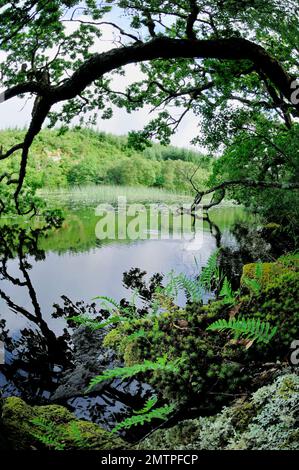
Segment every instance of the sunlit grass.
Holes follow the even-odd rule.
[[[169,202],[191,202],[193,198],[189,195],[179,194],[160,188],[137,186],[138,187],[128,186],[98,185],[91,185],[89,186],[83,186],[46,190],[47,189],[39,190],[38,195],[51,204],[58,203],[61,205],[73,206],[82,205],[92,206],[104,202],[115,204],[118,202],[118,196],[126,197],[128,203],[137,202]]]

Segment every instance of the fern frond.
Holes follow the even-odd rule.
[[[225,277],[223,283],[222,287],[219,294],[219,297],[223,297],[223,299],[222,299],[224,303],[231,304],[235,303],[236,299],[238,293],[233,291],[231,284],[227,277]]]
[[[269,343],[278,330],[277,326],[272,327],[268,322],[264,322],[257,320],[253,318],[249,319],[241,318],[239,319],[233,318],[228,319],[230,320],[220,319],[211,324],[207,329],[211,331],[219,331],[230,330],[234,332],[236,338],[243,336],[250,338],[258,342]]]
[[[108,309],[111,309],[111,306],[115,308],[113,309],[119,310],[121,309],[120,305],[112,298],[108,296],[97,296],[92,299],[93,300],[100,300],[106,304]]]
[[[64,450],[65,446],[63,442],[64,434],[60,428],[55,424],[41,417],[38,417],[31,420],[32,424],[40,428],[30,433],[38,440],[46,446],[55,450]]]
[[[144,329],[141,329],[131,334],[126,337],[126,342],[130,342],[142,337],[145,337],[146,335],[146,333]]]
[[[144,414],[138,414],[126,419],[117,425],[111,432],[117,432],[122,429],[128,429],[133,426],[142,425],[147,422],[150,422],[155,419],[165,420],[169,414],[173,412],[175,408],[174,405],[166,405],[156,409]]]
[[[248,277],[243,277],[243,281],[241,282],[247,286],[249,290],[258,295],[261,289],[261,285],[260,282],[256,279],[252,279]]]
[[[243,278],[243,282],[248,288],[251,291],[255,294],[259,294],[262,288],[263,265],[261,262],[260,262],[256,263],[255,272],[255,277],[253,278],[249,278],[248,276],[244,276]]]
[[[76,316],[70,317],[67,319],[70,320],[80,325],[83,325],[88,327],[94,330],[101,329],[112,324],[117,324],[123,321],[124,321],[128,320],[124,317],[123,317],[116,315],[109,317],[106,321],[102,322],[100,322],[85,315],[80,315]]]
[[[183,273],[177,274],[179,275],[174,276],[173,272],[171,272],[169,281],[163,290],[163,293],[172,298],[177,298],[179,291],[183,291],[189,301],[194,302],[200,302],[202,299],[202,286],[199,280],[190,278]]]
[[[153,396],[147,400],[144,406],[141,410],[135,411],[134,410],[134,414],[144,414],[149,412],[156,404],[158,400],[158,397],[155,395]]]
[[[107,296],[97,296],[92,299],[95,300],[101,300],[102,302],[102,307],[109,311],[109,312],[113,314],[113,316],[118,317],[117,313],[124,314],[128,315],[128,317],[132,317],[136,308],[135,304],[137,295],[139,291],[135,290],[132,297],[130,304],[130,307],[123,307],[119,304],[112,298]]]
[[[78,448],[86,449],[89,445],[86,439],[87,438],[84,438],[80,429],[77,423],[75,421],[71,423],[68,429],[68,434],[71,439],[75,442]]]
[[[257,265],[256,266],[255,275],[257,279],[261,280],[263,273],[263,263],[259,262],[255,264]]]
[[[206,266],[204,266],[200,275],[199,279],[201,284],[206,290],[210,290],[211,288],[213,279],[217,281],[221,280],[220,279],[220,270],[218,264],[218,257],[220,249],[219,249],[210,255],[210,256],[207,262]]]
[[[87,392],[91,390],[95,386],[98,384],[108,380],[112,380],[116,378],[128,378],[143,372],[161,370],[169,372],[178,373],[178,360],[173,362],[167,362],[167,356],[164,355],[156,360],[156,363],[149,360],[145,360],[142,364],[135,364],[131,366],[125,367],[118,367],[113,369],[109,369],[105,371],[100,375],[96,376],[91,379]]]
[[[172,270],[168,275],[168,281],[166,285],[163,289],[163,293],[170,297],[174,299],[175,298],[178,296],[179,289],[178,288],[176,277],[175,275],[174,277],[174,271]]]
[[[184,274],[179,274],[177,277],[177,283],[180,288],[185,292],[187,299],[191,301],[192,302],[200,302],[202,299],[202,286],[200,282],[196,279],[194,280],[188,277]]]

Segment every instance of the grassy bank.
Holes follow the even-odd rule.
[[[182,194],[178,194],[172,191],[168,191],[162,188],[156,188],[141,186],[134,187],[130,186],[104,185],[89,185],[85,186],[77,186],[69,188],[49,189],[42,189],[37,192],[39,196],[51,205],[57,204],[57,205],[80,206],[84,205],[91,206],[104,202],[114,204],[118,202],[118,196],[126,197],[128,203],[139,202],[166,202],[170,203],[185,202],[192,202],[192,196]]]

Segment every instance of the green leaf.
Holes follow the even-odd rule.
[[[239,338],[240,336],[244,336],[255,340],[259,343],[264,343],[266,344],[270,342],[276,333],[278,328],[277,326],[272,327],[268,322],[261,322],[260,319],[257,320],[253,318],[249,319],[241,318],[239,319],[233,318],[228,319],[230,320],[220,319],[211,324],[207,329],[209,331],[220,331],[229,330],[234,332],[235,338]]]

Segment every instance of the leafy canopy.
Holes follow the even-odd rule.
[[[25,179],[29,148],[48,117],[51,127],[60,122],[68,126],[76,116],[83,123],[95,123],[97,118],[110,119],[116,106],[125,109],[130,113],[148,104],[153,111],[152,118],[142,131],[129,134],[129,142],[136,147],[143,148],[149,145],[149,139],[156,138],[163,143],[169,143],[171,136],[191,112],[197,116],[201,131],[194,137],[193,142],[219,150],[227,149],[240,134],[251,136],[251,129],[255,130],[264,122],[263,127],[291,129],[298,112],[298,100],[294,98],[293,82],[298,75],[297,20],[298,0],[243,0],[238,2],[230,0],[183,0],[179,2],[151,0],[108,0],[104,3],[93,0],[80,1],[74,0],[25,0],[8,3],[0,2],[0,49],[4,54],[0,65],[2,93],[1,100],[8,100],[16,96],[34,97],[32,120],[24,140],[10,149],[2,149],[1,159],[9,158],[16,152],[22,152],[19,176],[7,175],[1,177],[2,182],[16,184],[15,199],[17,203]],[[138,79],[117,89],[114,78],[126,76],[126,65],[136,63],[139,68]]]

